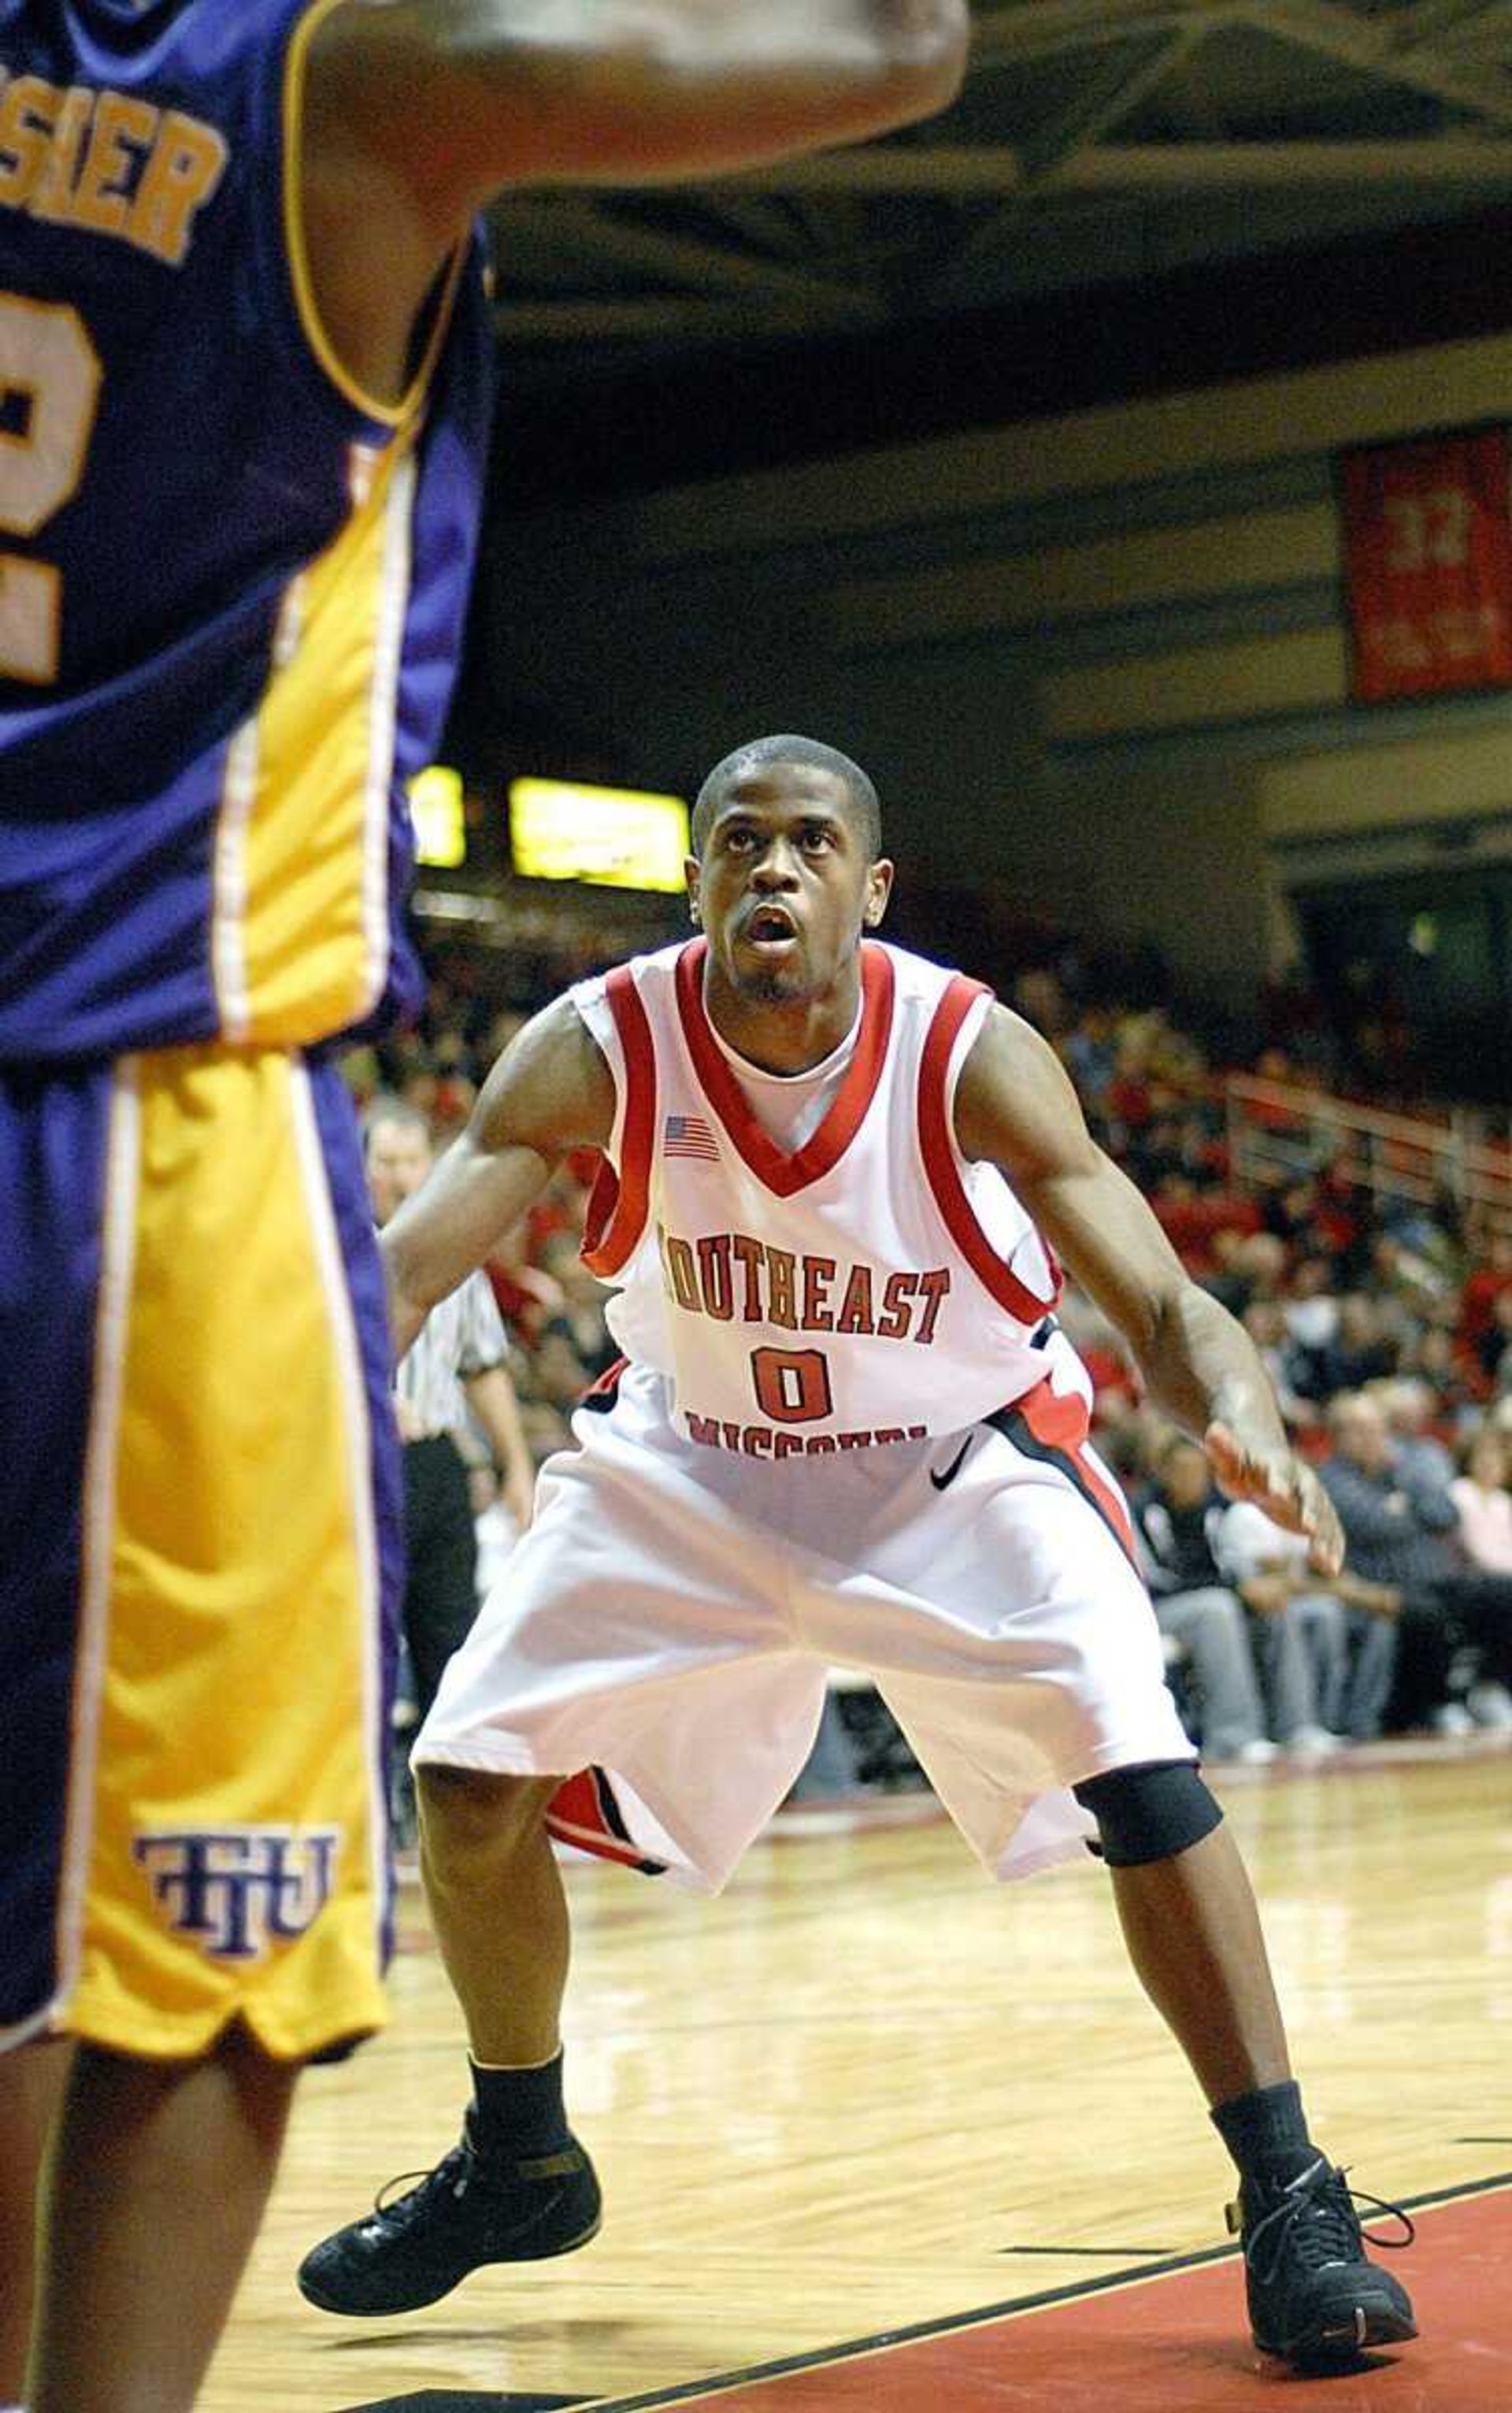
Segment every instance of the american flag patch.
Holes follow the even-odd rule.
[[[668,1115],[665,1122],[663,1152],[665,1156],[719,1162],[719,1151],[711,1127],[705,1118],[695,1115]]]

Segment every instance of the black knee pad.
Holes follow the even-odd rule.
[[[1158,1763],[1116,1770],[1074,1786],[1075,1799],[1097,1819],[1102,1855],[1111,1867],[1136,1866],[1177,1856],[1204,1839],[1221,1823],[1223,1813],[1195,1767],[1188,1763]]]

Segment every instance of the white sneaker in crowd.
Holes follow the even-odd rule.
[[[1465,1707],[1475,1726],[1495,1731],[1512,1730],[1512,1692],[1503,1683],[1488,1680],[1473,1686],[1467,1695]]]
[[[1429,1721],[1430,1730],[1441,1736],[1460,1738],[1474,1733],[1476,1723],[1463,1704],[1450,1700],[1432,1711]]]
[[[1331,1756],[1346,1749],[1346,1739],[1320,1725],[1305,1725],[1298,1728],[1287,1739],[1284,1747],[1289,1756],[1302,1759],[1314,1760]]]

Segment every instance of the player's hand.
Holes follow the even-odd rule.
[[[393,1396],[395,1421],[401,1441],[408,1443],[424,1436],[423,1423],[415,1405],[404,1395],[395,1392]]]
[[[1204,1448],[1220,1485],[1234,1499],[1253,1502],[1278,1525],[1308,1539],[1310,1563],[1317,1574],[1330,1577],[1339,1573],[1344,1559],[1344,1538],[1335,1508],[1313,1470],[1286,1447],[1267,1442],[1246,1444],[1230,1425],[1215,1420],[1204,1434]]]

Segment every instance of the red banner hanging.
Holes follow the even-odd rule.
[[[1353,648],[1353,691],[1356,701],[1368,703],[1512,683],[1512,502],[1506,430],[1493,428],[1351,451],[1342,461],[1345,567]]]

